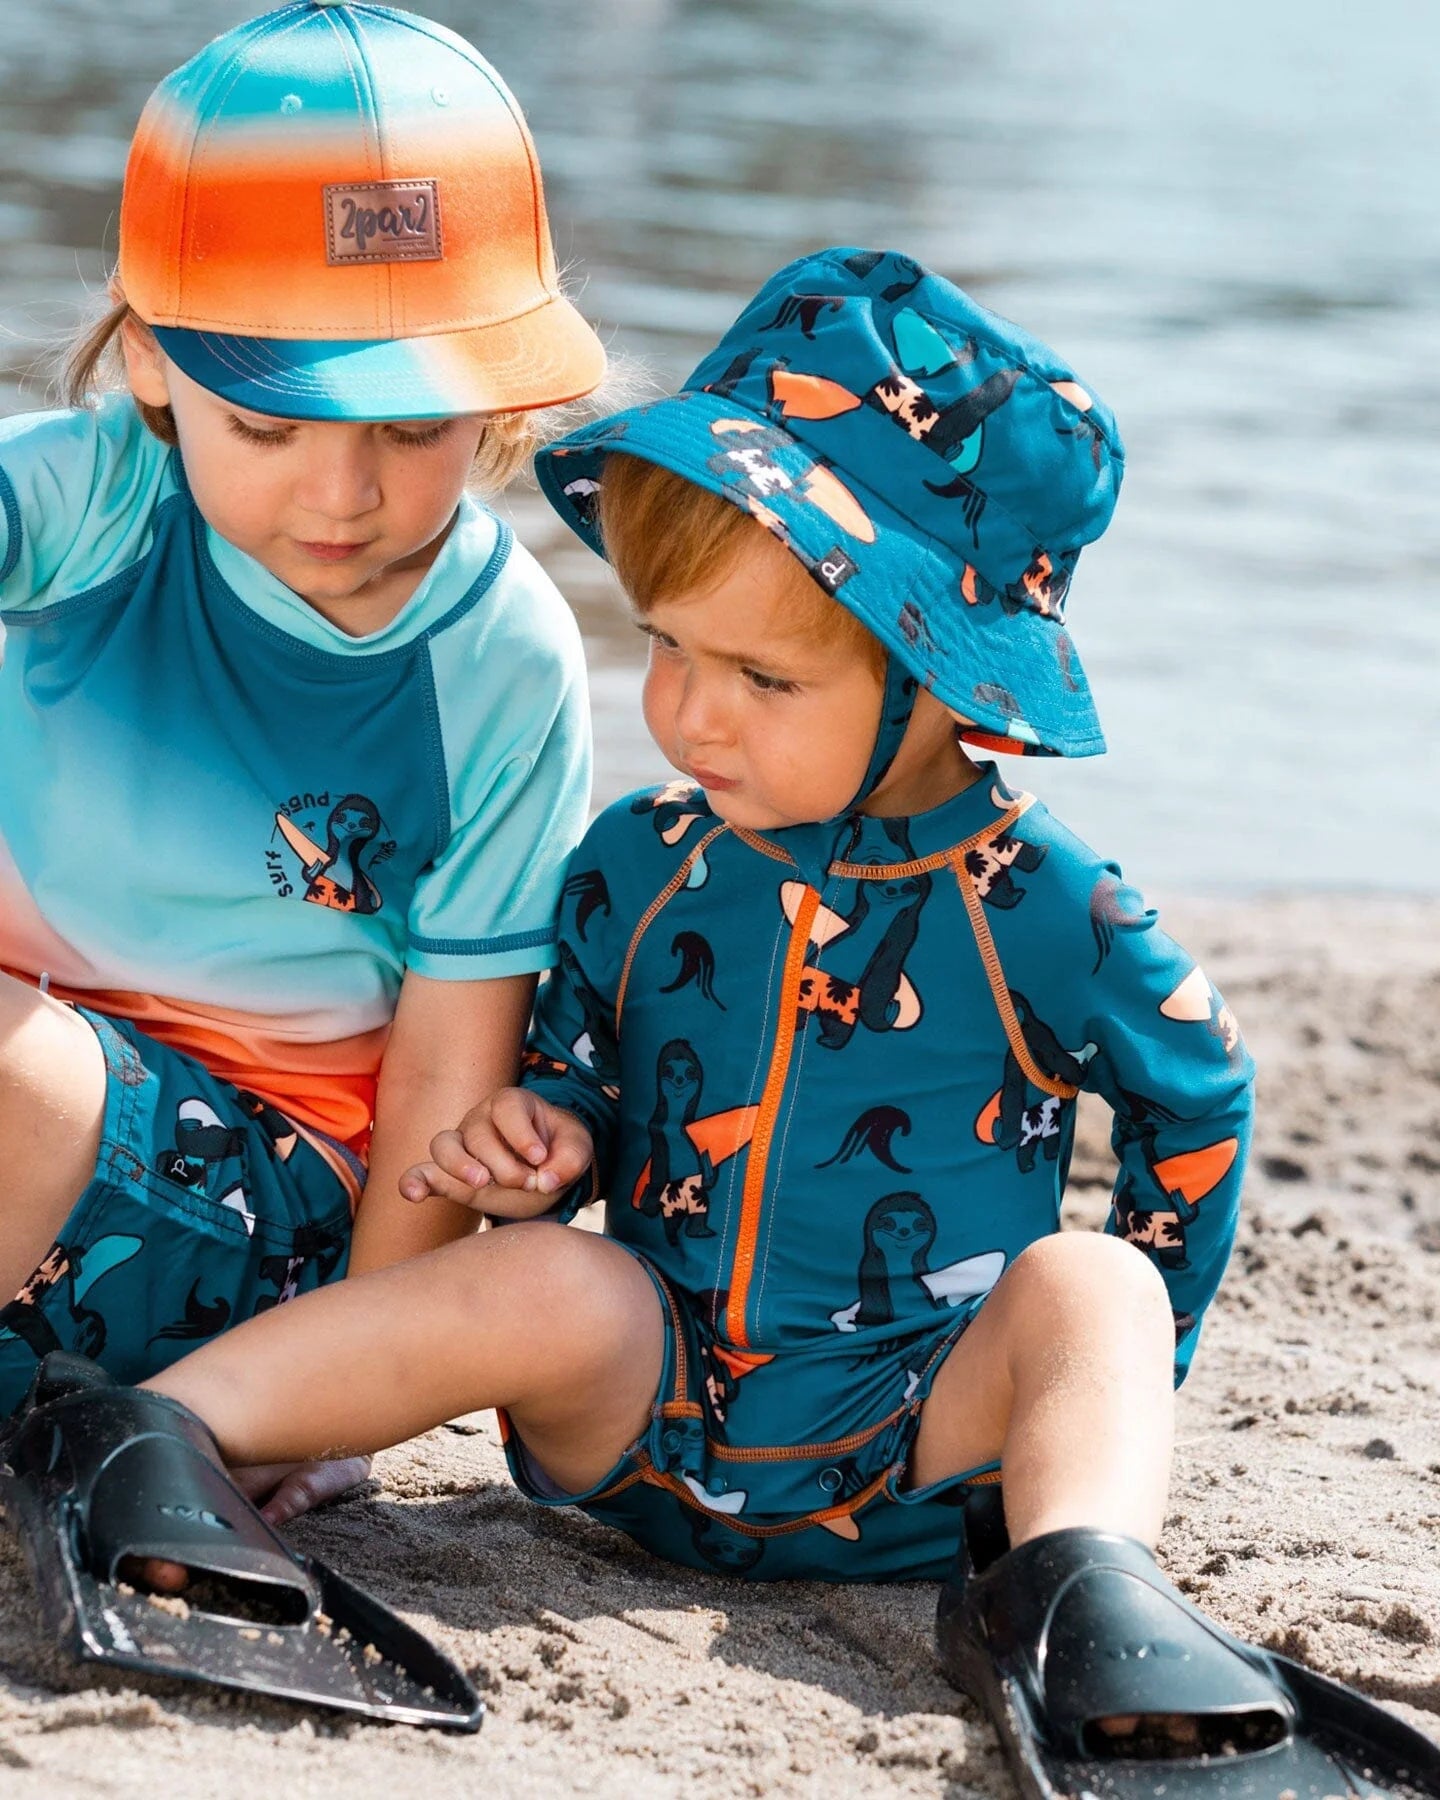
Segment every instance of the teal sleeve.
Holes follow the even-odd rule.
[[[1166,1285],[1175,1326],[1174,1378],[1183,1381],[1196,1349],[1202,1317],[1218,1289],[1232,1247],[1251,1132],[1253,1067],[1232,1014],[1192,957],[1160,928],[1157,913],[1112,863],[1104,861],[1037,805],[1017,822],[1014,835],[1031,876],[1018,896],[992,890],[987,912],[1021,1033],[1033,1064],[1059,1083],[1100,1094],[1113,1112],[1112,1141],[1119,1166],[1106,1228],[1149,1256]],[[1017,1140],[1026,1123],[1029,1089],[1012,1056],[1001,1098],[1002,1126]]]
[[[526,562],[505,577],[510,586],[496,598],[497,618],[438,634],[431,648],[439,743],[437,780],[444,783],[445,844],[416,884],[408,925],[407,966],[435,979],[468,980],[542,971],[556,961],[555,919],[566,863],[584,828],[590,790],[591,738],[583,653],[570,611],[536,567]]]
[[[1159,928],[1157,913],[1107,864],[1097,879],[1090,907],[1095,957],[1081,1034],[1088,1054],[1083,1085],[1102,1096],[1114,1112],[1112,1143],[1120,1165],[1106,1229],[1137,1245],[1151,1257],[1165,1281],[1176,1326],[1175,1380],[1182,1381],[1196,1349],[1202,1316],[1217,1290],[1232,1248],[1252,1122],[1253,1068],[1232,1013],[1191,957]]]
[[[572,859],[561,905],[557,965],[539,989],[521,1083],[554,1105],[576,1114],[590,1130],[595,1146],[594,1168],[561,1197],[555,1215],[568,1221],[582,1206],[608,1193],[614,1174],[620,1083],[616,1002],[626,949],[606,875],[594,854],[595,827]]]
[[[0,615],[32,611],[72,595],[87,593],[141,556],[151,538],[154,508],[178,486],[170,449],[148,433],[127,396],[109,396],[96,409],[21,415],[0,421]]]

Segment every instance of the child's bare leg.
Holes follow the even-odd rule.
[[[90,1024],[72,1010],[12,977],[0,975],[0,1306],[14,1297],[42,1260],[94,1172],[99,1147],[106,1088],[104,1057]]]
[[[1171,1459],[1173,1324],[1165,1286],[1143,1253],[1112,1237],[1072,1231],[1034,1242],[1006,1272],[935,1378],[912,1455],[908,1481],[918,1487],[1001,1457],[1006,1521],[1012,1544],[1071,1525],[1113,1530],[1155,1545],[1163,1519]]]
[[[235,1465],[297,1461],[390,1446],[467,1411],[503,1405],[535,1460],[562,1489],[579,1492],[597,1482],[645,1427],[660,1377],[664,1344],[660,1301],[647,1275],[631,1255],[593,1233],[539,1221],[514,1224],[457,1242],[421,1257],[323,1288],[240,1325],[145,1383],[192,1408],[212,1430],[228,1463]]]

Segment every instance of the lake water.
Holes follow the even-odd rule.
[[[430,0],[430,14],[467,33],[497,64],[529,113],[546,172],[554,232],[588,314],[661,382],[677,381],[768,272],[801,251],[836,242],[903,247],[1054,343],[1117,411],[1130,449],[1126,489],[1110,536],[1082,558],[1069,612],[1112,745],[1106,758],[1065,766],[1030,760],[1012,770],[1093,841],[1159,890],[1294,887],[1440,889],[1440,110],[1432,103],[1440,24],[1435,0],[1374,0],[1360,12],[1335,0],[1213,0],[1200,11],[1141,0],[1013,0],[987,9],[937,0]],[[41,338],[65,330],[112,248],[126,139],[147,91],[168,68],[252,9],[240,0],[52,0],[8,11],[0,65],[0,403],[36,404],[14,384]],[[535,502],[516,510],[582,614],[595,682],[601,799],[660,773],[637,709],[639,646],[585,552],[565,547]]]

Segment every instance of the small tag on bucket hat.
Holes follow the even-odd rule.
[[[366,184],[332,184],[323,188],[326,217],[327,260],[331,265],[418,260],[441,260],[443,253],[437,181],[431,178],[409,181],[384,180]]]

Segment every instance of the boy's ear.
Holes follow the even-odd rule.
[[[142,404],[157,408],[167,407],[170,402],[165,358],[154,335],[143,321],[130,314],[121,325],[121,343],[126,367],[128,384],[135,399]]]

